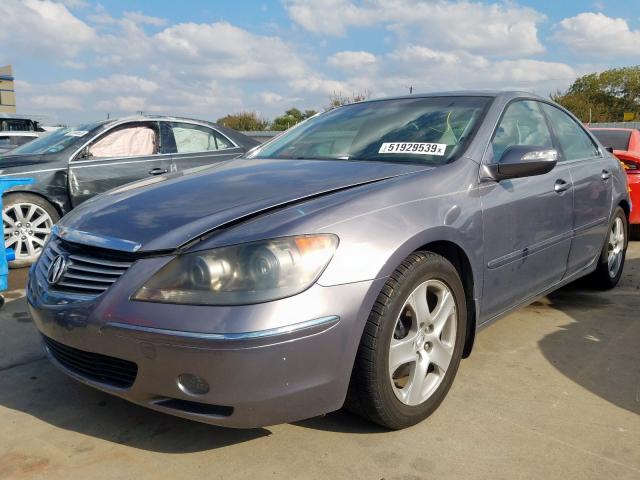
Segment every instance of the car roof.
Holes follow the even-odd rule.
[[[0,136],[31,136],[35,137],[39,136],[39,133],[34,131],[0,131]]]
[[[416,93],[409,95],[385,97],[367,100],[359,103],[393,100],[422,98],[439,97],[475,96],[497,98],[501,98],[508,101],[509,100],[517,98],[532,98],[540,100],[548,100],[540,96],[531,92],[510,90],[509,91],[497,90],[461,90],[459,91],[446,91],[432,92]]]
[[[193,123],[214,124],[212,122],[205,120],[182,117],[159,115],[145,114],[140,115],[133,115],[110,119],[104,120],[103,124],[106,125],[106,124],[121,123],[129,121],[165,121],[188,122]]]

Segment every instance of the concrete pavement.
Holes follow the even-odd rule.
[[[619,479],[640,479],[640,242],[631,243],[622,284],[613,291],[602,293],[569,286],[491,325],[479,334],[472,356],[463,362],[451,392],[437,412],[423,423],[401,432],[385,432],[343,411],[301,422],[253,430],[229,430],[195,423],[153,412],[78,384],[55,369],[44,359],[34,327],[26,314],[24,298],[9,301],[0,312],[0,479],[45,478],[49,479],[166,478],[250,478],[444,479],[451,478],[558,479],[612,478]],[[22,272],[12,272],[15,293],[19,290]]]

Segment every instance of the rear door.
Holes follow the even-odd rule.
[[[163,152],[171,152],[175,171],[182,171],[192,168],[210,165],[238,157],[243,153],[243,149],[239,147],[230,139],[215,129],[205,125],[183,122],[162,122]]]
[[[162,154],[159,150],[160,140],[159,123],[152,121],[140,121],[119,125],[103,133],[89,143],[69,164],[69,188],[72,205],[76,206],[97,194],[102,193],[112,188],[144,178],[169,172],[171,167],[171,155]]]
[[[612,201],[612,162],[600,152],[599,148],[579,123],[562,110],[552,105],[544,103],[542,108],[549,120],[558,142],[561,158],[559,164],[569,168],[573,183],[574,213],[573,217],[574,235],[568,262],[567,277],[589,266],[600,254],[608,227]]]
[[[563,278],[570,249],[572,229],[573,196],[569,166],[558,165],[548,174],[500,181],[486,181],[481,184],[480,191],[483,212],[485,267],[484,289],[482,297],[482,308],[483,318],[488,320],[510,308],[538,294]],[[541,150],[555,148],[552,136],[538,102],[531,100],[518,100],[508,105],[497,127],[483,163],[496,163],[507,148],[519,145],[539,147]]]

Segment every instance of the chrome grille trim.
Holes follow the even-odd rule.
[[[54,258],[59,255],[63,255],[67,261],[67,265],[59,283],[49,287],[53,290],[64,291],[81,295],[95,297],[103,293],[121,277],[134,262],[115,260],[83,252],[82,254],[67,252],[61,241],[56,238],[51,238],[38,262],[37,273],[43,282],[47,284],[47,276],[48,270]],[[83,248],[79,245],[73,248]]]

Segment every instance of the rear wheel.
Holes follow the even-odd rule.
[[[378,298],[367,322],[355,363],[346,407],[376,423],[391,429],[400,429],[416,424],[431,414],[444,399],[455,377],[462,354],[466,329],[466,306],[463,286],[455,267],[442,256],[429,252],[416,252],[407,258],[388,280]]]
[[[617,284],[622,274],[626,255],[628,226],[626,214],[622,208],[618,207],[615,212],[609,226],[607,237],[599,258],[597,268],[588,278],[593,287],[603,290],[614,288]]]
[[[3,200],[3,220],[5,248],[13,248],[15,253],[15,260],[9,264],[12,268],[16,268],[28,266],[35,262],[42,251],[44,244],[51,232],[51,228],[60,218],[55,208],[49,202],[38,196],[29,194],[17,193],[8,195]]]

